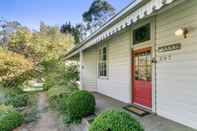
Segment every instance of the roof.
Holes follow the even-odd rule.
[[[65,55],[66,59],[67,59],[79,53],[80,51],[99,43],[109,37],[113,35],[131,25],[135,23],[139,20],[144,18],[150,16],[156,11],[160,10],[161,8],[174,2],[179,0],[134,0],[133,2],[119,12],[109,20],[100,28],[93,33],[83,41],[77,46],[72,49]]]

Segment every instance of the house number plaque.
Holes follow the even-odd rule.
[[[172,51],[176,50],[180,50],[181,48],[181,43],[175,43],[177,44],[173,44],[164,46],[158,47],[158,51],[159,53]]]

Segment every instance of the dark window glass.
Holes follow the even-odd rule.
[[[99,50],[99,63],[98,67],[99,69],[99,73],[98,73],[100,77],[106,77],[107,75],[107,49],[108,48],[104,47],[100,49]]]
[[[150,32],[150,24],[146,24],[148,25],[145,25],[133,31],[133,43],[136,44],[146,41],[150,40],[151,35],[150,34],[151,30]]]

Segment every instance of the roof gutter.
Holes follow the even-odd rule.
[[[139,20],[145,17],[150,16],[156,11],[160,9],[160,8],[169,4],[175,1],[180,1],[178,0],[136,0],[133,2],[125,8],[118,13],[107,22],[99,29],[85,40],[81,42],[81,44],[75,47],[71,50],[65,55],[65,58],[68,59],[73,56],[79,53],[81,49],[82,50],[88,48],[89,45],[90,46],[94,45],[94,44],[99,42],[113,34],[121,30],[128,26],[127,24],[130,23],[129,25],[130,25]],[[114,33],[114,30],[110,32],[109,30],[107,33],[107,29],[111,30],[108,28],[116,28]],[[117,23],[123,24],[118,26],[117,28],[113,27],[116,26]],[[90,41],[90,42],[93,41],[93,39],[95,43],[91,43],[87,45],[86,44]],[[94,37],[99,37],[98,40]],[[127,19],[127,17],[130,17],[130,19]],[[85,44],[86,46],[84,47],[83,47]],[[123,28],[122,26],[123,26],[125,27]],[[126,22],[125,20],[126,18]]]
[[[66,58],[76,50],[80,48],[86,43],[90,40],[97,35],[101,33],[107,28],[112,25],[117,21],[118,21],[127,14],[131,13],[131,11],[136,9],[143,5],[147,2],[151,0],[135,0],[133,1],[132,1],[129,5],[124,8],[111,18],[105,23],[103,25],[100,29],[97,30],[91,35],[86,39],[80,43],[80,44],[76,46],[72,49],[65,55],[66,59],[68,59]]]

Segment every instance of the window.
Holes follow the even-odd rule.
[[[103,47],[99,49],[99,54],[98,69],[99,77],[107,77],[107,47]]]
[[[134,64],[135,68],[134,66],[135,70],[135,80],[145,80],[149,81],[153,78],[151,78],[152,72],[151,54],[151,52],[149,51],[147,52],[146,52],[135,55],[134,59],[135,61],[134,60],[135,66]]]
[[[150,40],[151,35],[150,34],[151,30],[150,32],[150,24],[147,24],[133,31],[133,42],[134,44],[138,44],[142,42],[144,42]]]

